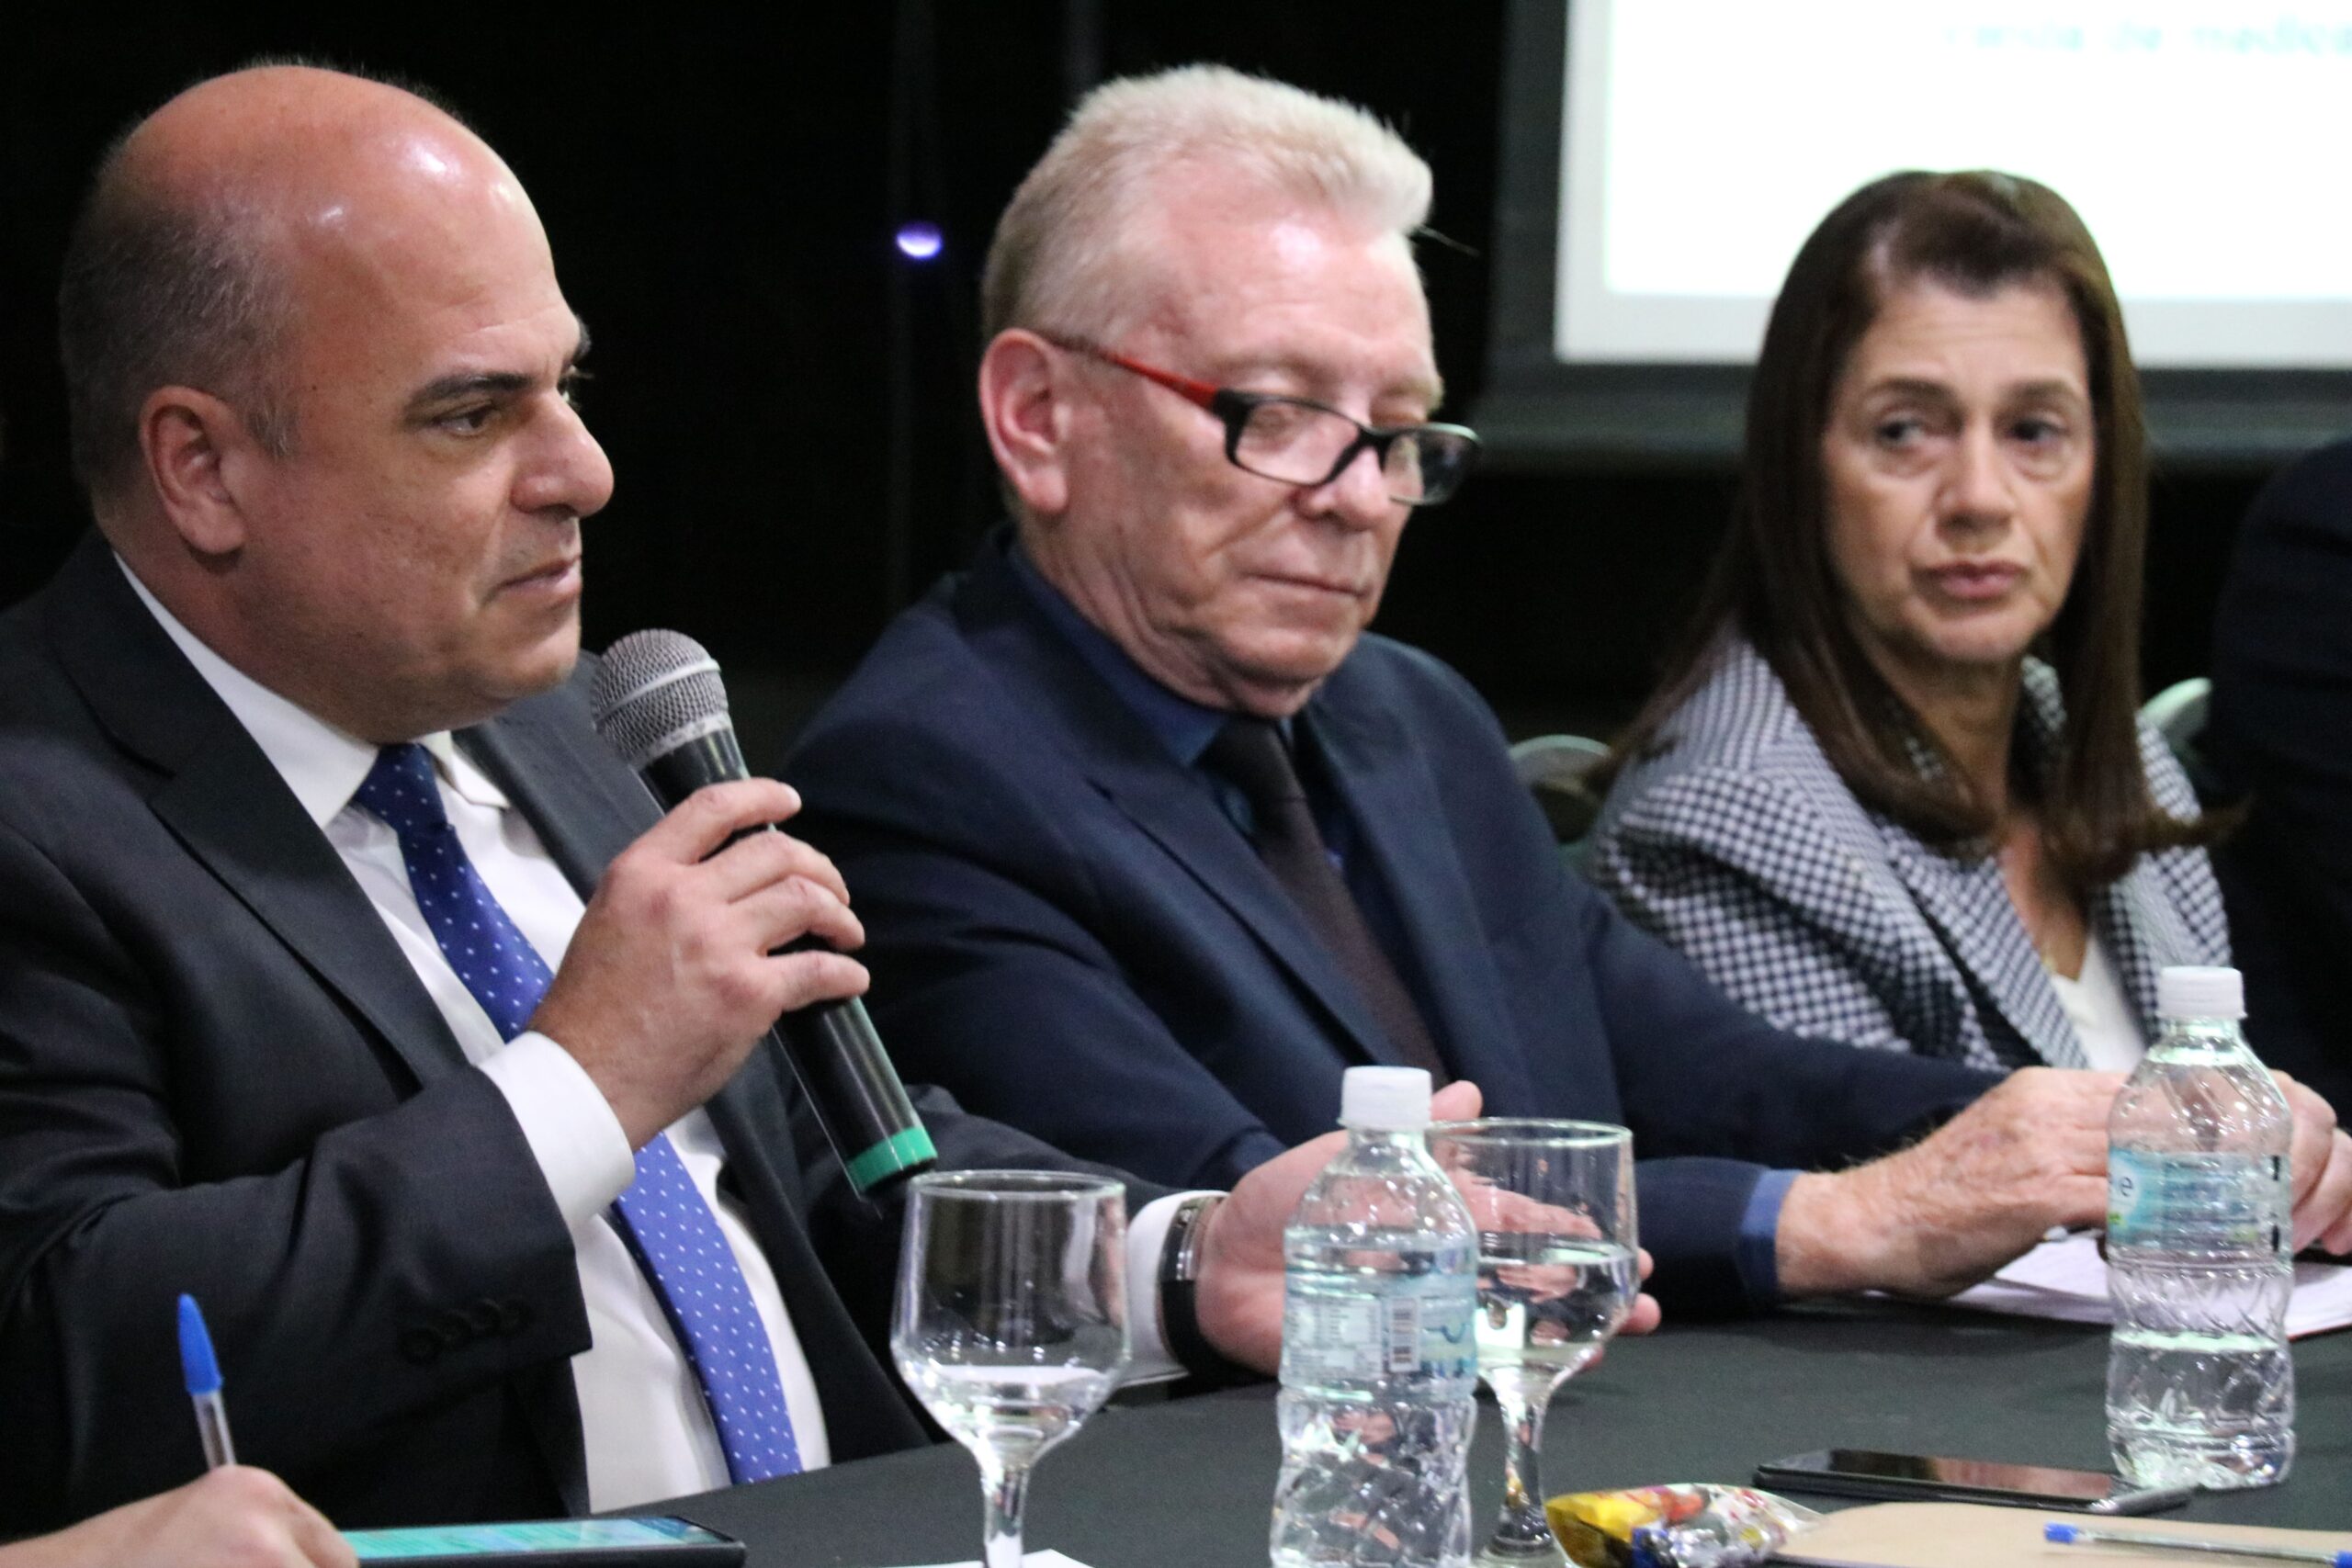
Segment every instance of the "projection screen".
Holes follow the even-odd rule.
[[[1953,0],[1518,0],[1508,59],[1493,341],[1482,426],[1510,457],[1727,456],[1736,442],[1737,403],[1773,292],[1803,238],[1834,203],[1864,181],[1896,168],[1997,168],[2043,180],[2072,201],[2100,242],[2123,299],[2136,358],[2148,375],[2158,451],[2188,461],[2260,462],[2352,428],[2352,0],[2254,6],[2243,0],[2050,0],[2005,6]]]

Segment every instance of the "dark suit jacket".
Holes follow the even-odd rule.
[[[1397,1059],[1371,1016],[1196,771],[1179,765],[1016,581],[1000,543],[902,616],[804,734],[784,771],[808,803],[796,829],[839,861],[868,934],[876,1022],[908,1069],[944,1083],[977,1111],[1011,1121],[1064,1148],[1172,1183],[1223,1185],[1283,1147],[1333,1125],[1345,1066]],[[1496,722],[1462,680],[1426,654],[1368,637],[1302,711],[1366,853],[1391,895],[1438,1043],[1456,1073],[1481,1084],[1490,1113],[1585,1117],[1631,1123],[1641,1152],[1642,1238],[1658,1257],[1657,1287],[1685,1308],[1736,1306],[1736,1235],[1762,1163],[1811,1168],[1867,1156],[1950,1112],[1994,1080],[1954,1065],[1871,1054],[1782,1036],[1721,998],[1693,969],[1564,872],[1539,812],[1514,776]]]
[[[2285,469],[2263,490],[2242,527],[2214,625],[2211,717],[2199,747],[2222,791],[2250,801],[2244,827],[2213,853],[2247,990],[2247,1037],[2267,1063],[2300,1077],[2340,1108],[2352,1102],[2352,441],[2320,449]]]
[[[0,1395],[13,1457],[0,1471],[0,1533],[42,1526],[183,1482],[202,1467],[175,1358],[174,1296],[197,1295],[220,1352],[240,1457],[276,1470],[343,1524],[528,1517],[585,1506],[580,1426],[567,1359],[590,1343],[569,1235],[503,1097],[466,1060],[379,916],[254,743],[172,645],[94,537],[43,592],[0,619]],[[852,1458],[922,1440],[910,1408],[867,1344],[886,1325],[896,1218],[850,1197],[788,1076],[763,1051],[708,1107],[729,1152],[728,1177],[770,1259],[816,1379],[835,1456]],[[584,893],[611,855],[655,818],[650,797],[594,737],[577,680],[461,737]],[[946,1164],[1069,1163],[935,1097],[924,1106]]]

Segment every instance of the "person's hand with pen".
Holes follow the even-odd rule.
[[[119,1507],[61,1532],[0,1547],[0,1568],[350,1568],[357,1562],[354,1552],[324,1517],[268,1472],[230,1464],[175,1490]]]
[[[357,1562],[355,1552],[325,1518],[269,1472],[237,1465],[220,1393],[222,1382],[201,1309],[185,1293],[177,1303],[177,1334],[184,1374],[209,1469],[205,1476],[178,1489],[115,1508],[58,1533],[0,1547],[0,1568],[345,1568]]]

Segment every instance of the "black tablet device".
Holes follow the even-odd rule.
[[[1957,1501],[2075,1510],[2105,1514],[2140,1514],[2179,1505],[2192,1494],[2192,1488],[2140,1488],[2111,1472],[1836,1448],[1760,1464],[1756,1473],[1757,1483],[1766,1487],[1876,1499]]]
[[[630,1517],[595,1519],[535,1521],[349,1531],[343,1533],[362,1563],[390,1562],[470,1568],[736,1568],[746,1557],[741,1542],[676,1517]]]

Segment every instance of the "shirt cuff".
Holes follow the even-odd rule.
[[[1173,1193],[1152,1201],[1131,1217],[1126,1235],[1126,1304],[1131,1358],[1122,1382],[1141,1382],[1182,1375],[1183,1369],[1169,1351],[1161,1333],[1158,1295],[1159,1267],[1167,1234],[1178,1207],[1189,1198],[1216,1194],[1212,1189]]]
[[[1735,1252],[1735,1266],[1750,1302],[1759,1308],[1778,1303],[1780,1297],[1777,1271],[1777,1227],[1785,1198],[1799,1171],[1766,1170],[1754,1186],[1741,1218]]]
[[[479,1067],[504,1096],[568,1227],[575,1229],[605,1210],[635,1179],[634,1157],[616,1115],[584,1068],[555,1041],[537,1032],[524,1032],[482,1061]]]

